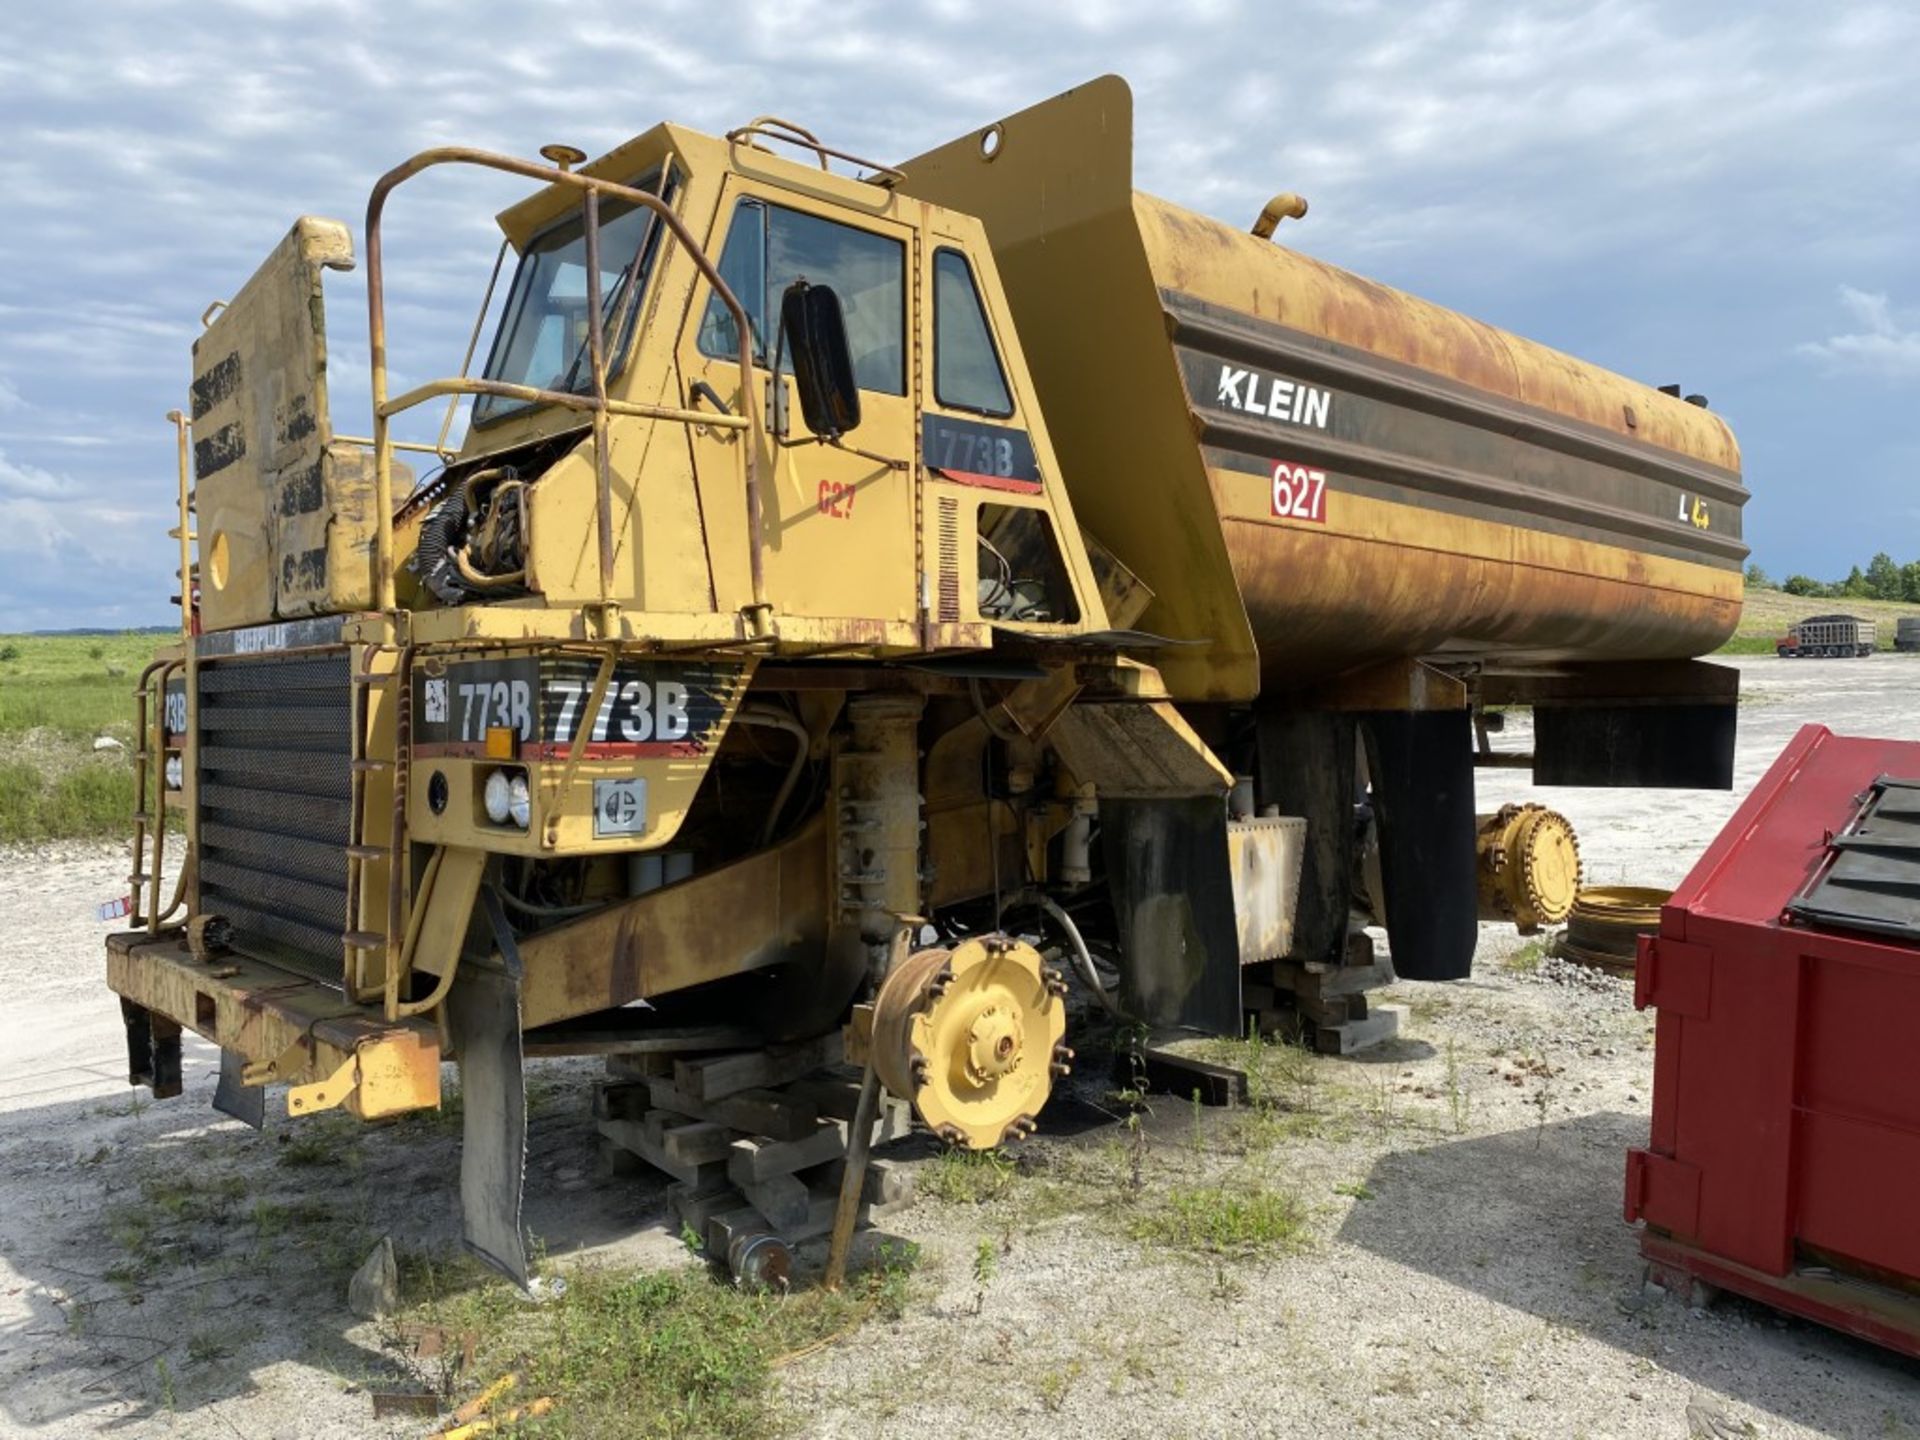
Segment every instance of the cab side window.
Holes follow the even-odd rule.
[[[995,349],[984,307],[967,260],[959,251],[941,248],[934,259],[935,334],[934,385],[936,398],[943,406],[999,417],[1011,415],[1013,409],[1006,379]]]
[[[721,276],[746,312],[752,333],[754,361],[765,364],[764,323],[766,293],[765,266],[765,208],[758,200],[744,199],[738,204],[718,268]],[[711,297],[700,327],[698,345],[702,354],[723,359],[737,358],[739,347],[737,329],[731,312],[717,295]]]
[[[905,395],[905,250],[898,241],[847,225],[748,198],[738,204],[720,262],[721,274],[740,301],[753,330],[755,362],[764,365],[778,338],[770,333],[768,317],[778,315],[781,295],[797,278],[832,287],[839,298],[851,347],[856,381],[864,390]],[[738,338],[731,314],[716,296],[709,299],[697,340],[701,353],[721,360],[738,355]],[[783,354],[782,371],[790,374],[789,358]]]

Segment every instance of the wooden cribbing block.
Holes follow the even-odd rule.
[[[672,1053],[622,1054],[609,1056],[606,1061],[606,1068],[609,1078],[616,1081],[641,1082],[654,1078],[671,1075],[676,1056]]]
[[[1317,998],[1354,995],[1394,984],[1396,977],[1390,965],[1383,963],[1344,966],[1332,969],[1312,970],[1280,963],[1274,967],[1274,983],[1301,996]]]
[[[782,1174],[761,1181],[739,1185],[740,1189],[750,1204],[765,1218],[775,1231],[784,1235],[793,1227],[804,1224],[813,1198],[806,1184],[793,1175]]]
[[[653,1106],[690,1117],[723,1125],[746,1134],[785,1140],[803,1139],[817,1128],[820,1116],[812,1102],[768,1090],[747,1090],[713,1101],[703,1101],[682,1092],[670,1081],[658,1078],[648,1086]]]
[[[730,1144],[739,1136],[737,1132],[726,1126],[704,1121],[688,1121],[674,1113],[655,1111],[654,1115],[666,1113],[670,1118],[663,1134],[662,1150],[670,1158],[683,1165],[695,1166],[723,1161],[728,1157]]]
[[[642,1122],[609,1119],[598,1122],[598,1131],[603,1137],[641,1157],[656,1168],[681,1181],[698,1186],[708,1186],[725,1174],[726,1165],[722,1162],[700,1165],[683,1164],[669,1157],[658,1140],[649,1136],[647,1125]]]
[[[811,1135],[799,1140],[775,1141],[745,1136],[732,1142],[727,1161],[727,1171],[735,1183],[744,1187],[777,1176],[785,1176],[844,1156],[847,1148],[846,1126],[832,1122],[822,1122]]]
[[[1330,1027],[1342,1025],[1357,1017],[1353,1012],[1352,997],[1336,995],[1324,998],[1315,998],[1302,994],[1294,996],[1293,1007],[1301,1016],[1319,1026]]]
[[[648,1086],[644,1083],[621,1082],[597,1084],[592,1093],[591,1113],[594,1119],[642,1120],[649,1109],[653,1108]]]
[[[798,1079],[818,1067],[841,1063],[842,1041],[838,1031],[818,1039],[795,1045],[775,1046],[679,1061],[674,1066],[674,1089],[691,1100],[708,1102],[746,1090],[783,1084]]]
[[[915,1191],[914,1173],[901,1163],[882,1159],[870,1159],[862,1192],[864,1200],[875,1205],[895,1206],[910,1203]],[[823,1192],[837,1195],[844,1176],[845,1160],[837,1160],[801,1175],[816,1194]]]
[[[739,1191],[730,1185],[720,1185],[704,1193],[698,1192],[693,1187],[677,1183],[668,1189],[668,1201],[684,1227],[690,1227],[704,1239],[709,1222],[713,1216],[740,1208],[745,1203]]]
[[[601,1181],[629,1178],[646,1172],[649,1168],[645,1159],[611,1140],[601,1137],[595,1141],[595,1178]]]
[[[838,1198],[836,1193],[815,1194],[808,1205],[804,1217],[793,1225],[785,1227],[774,1226],[755,1208],[747,1207],[713,1216],[708,1222],[707,1243],[710,1254],[723,1256],[737,1234],[772,1231],[791,1244],[825,1235],[832,1230]],[[857,1213],[857,1225],[865,1227],[894,1213],[900,1206],[863,1203]]]
[[[1314,1036],[1315,1049],[1324,1054],[1350,1054],[1390,1040],[1398,1033],[1400,1022],[1406,1011],[1406,1007],[1397,1005],[1378,1005],[1363,1019],[1354,1019],[1335,1027],[1319,1027]]]
[[[784,1088],[783,1094],[811,1102],[821,1115],[842,1122],[850,1122],[856,1113],[861,1083],[858,1076],[849,1077],[835,1075],[810,1077],[792,1083]],[[911,1126],[912,1112],[908,1103],[882,1090],[876,1115],[876,1130],[872,1143],[879,1144],[907,1133]]]

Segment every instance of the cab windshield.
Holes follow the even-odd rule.
[[[486,379],[564,392],[585,393],[592,391],[583,214],[578,209],[534,238],[520,260],[484,374]],[[620,371],[640,312],[639,295],[628,303],[629,286],[643,293],[662,242],[663,225],[653,211],[614,200],[600,205],[599,259],[604,332],[610,377]],[[529,401],[483,394],[475,399],[472,422],[480,426],[529,407]],[[677,177],[656,169],[626,184],[673,201]]]

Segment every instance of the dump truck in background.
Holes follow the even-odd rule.
[[[1893,649],[1906,653],[1920,652],[1920,617],[1902,617],[1896,623]]]
[[[1520,806],[1476,819],[1475,764],[1526,763],[1542,784],[1729,786],[1738,677],[1697,659],[1731,635],[1740,611],[1743,489],[1733,435],[1707,410],[1273,244],[1302,202],[1278,196],[1249,234],[1133,190],[1130,92],[1109,76],[894,167],[855,160],[789,123],[763,118],[717,139],[663,124],[595,161],[556,145],[541,164],[461,148],[424,152],[379,180],[366,216],[374,433],[362,441],[332,430],[321,276],[352,261],[345,226],[305,219],[196,341],[190,414],[180,414],[182,637],[143,677],[134,929],[107,942],[136,1080],[177,1092],[184,1029],[222,1047],[219,1107],[259,1124],[272,1086],[295,1116],[340,1106],[366,1119],[439,1103],[442,1061],[458,1061],[464,1098],[463,1219],[473,1248],[522,1279],[523,1056],[730,1045],[786,1063],[829,1036],[863,1069],[862,1115],[885,1088],[948,1142],[981,1148],[1029,1132],[1067,1064],[1064,959],[1103,1006],[1145,1024],[1238,1033],[1254,998],[1351,959],[1377,921],[1403,978],[1466,976],[1483,906],[1534,924],[1545,903],[1515,890],[1533,836],[1571,894],[1572,835]],[[389,395],[381,217],[402,182],[441,165],[483,166],[536,184],[499,222],[516,261],[485,368]],[[1492,758],[1474,739],[1478,712],[1532,705],[1533,752]],[[471,397],[464,440],[397,441],[402,415]],[[185,812],[185,873],[165,904],[163,803]]]
[[[1776,653],[1783,658],[1856,658],[1872,655],[1876,641],[1876,622],[1844,614],[1809,617],[1790,626],[1787,633],[1776,643]]]

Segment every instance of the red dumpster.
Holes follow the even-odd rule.
[[[1794,738],[1663,908],[1658,934],[1641,938],[1635,1005],[1657,1007],[1652,1123],[1648,1146],[1628,1152],[1625,1207],[1627,1221],[1645,1221],[1641,1247],[1658,1277],[1685,1294],[1702,1280],[1920,1357],[1920,917],[1920,743],[1844,737],[1810,724]]]

